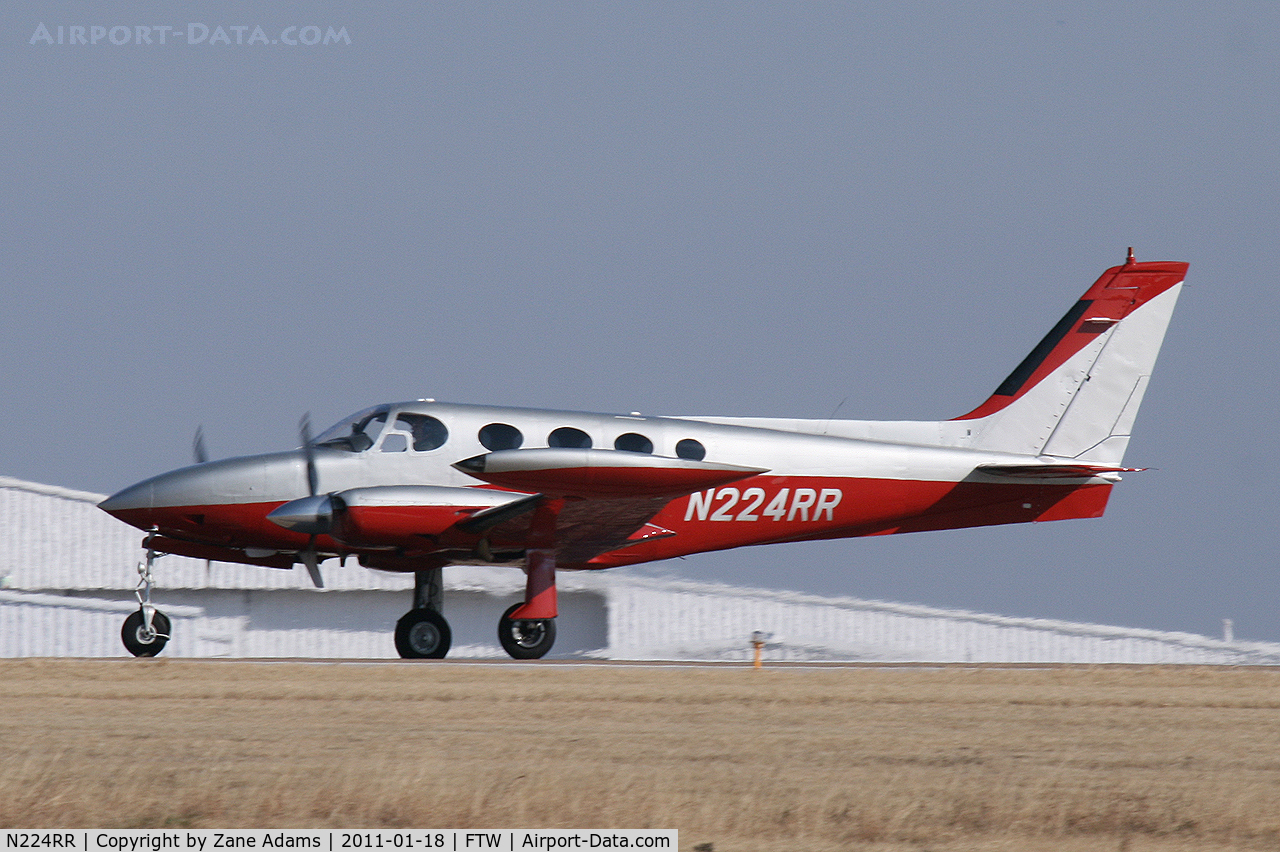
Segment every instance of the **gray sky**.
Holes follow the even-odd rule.
[[[3,395],[10,418],[0,445],[0,474],[105,493],[188,462],[197,424],[215,457],[293,447],[304,410],[320,425],[373,403],[426,396],[453,401],[648,413],[927,419],[959,416],[985,398],[1095,277],[1133,245],[1140,260],[1189,260],[1192,269],[1125,462],[1153,470],[1125,478],[1104,519],[738,550],[658,566],[691,578],[1213,634],[1231,617],[1241,638],[1280,640],[1280,583],[1275,552],[1276,463],[1270,447],[1275,410],[1280,106],[1280,6],[1269,3],[647,3],[291,4],[282,12],[236,3],[117,4],[118,12],[71,2],[12,2],[0,7],[0,135]],[[42,22],[55,40],[58,26],[102,26],[128,44],[30,44]],[[235,37],[298,38],[344,28],[350,44],[211,44],[218,25]],[[136,43],[137,26],[174,26],[165,45]],[[188,23],[206,25],[211,37],[189,45]]]

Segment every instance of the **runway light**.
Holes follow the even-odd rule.
[[[768,634],[757,630],[752,633],[751,638],[751,642],[754,649],[754,668],[762,668],[762,650],[768,638]]]

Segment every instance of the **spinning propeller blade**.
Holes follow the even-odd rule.
[[[312,444],[310,416],[309,412],[303,415],[299,425],[302,447],[305,456],[308,491],[308,496],[315,496],[318,488],[318,477],[315,464],[314,448]]]
[[[198,426],[194,436],[192,448],[194,461],[198,464],[205,464],[208,460],[208,454],[205,445],[202,425]],[[206,577],[211,568],[211,560],[205,559]]]
[[[318,476],[315,463],[315,454],[312,442],[310,412],[304,414],[299,423],[300,436],[305,459],[307,487],[309,497],[315,497],[318,489]],[[319,566],[319,559],[315,547],[315,535],[311,534],[307,549],[297,555],[305,567],[315,587],[323,589],[324,585]]]

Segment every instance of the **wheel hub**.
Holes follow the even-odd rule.
[[[546,632],[545,625],[539,621],[513,621],[511,631],[514,642],[523,647],[536,647],[542,640]]]
[[[440,642],[440,634],[436,626],[428,622],[419,622],[409,631],[409,639],[414,649],[420,653],[427,654],[435,650]]]

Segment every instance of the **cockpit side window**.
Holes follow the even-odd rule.
[[[398,414],[395,423],[396,430],[406,432],[411,436],[414,451],[422,452],[436,449],[444,445],[448,438],[448,430],[444,423],[436,418],[428,415],[408,412]]]

